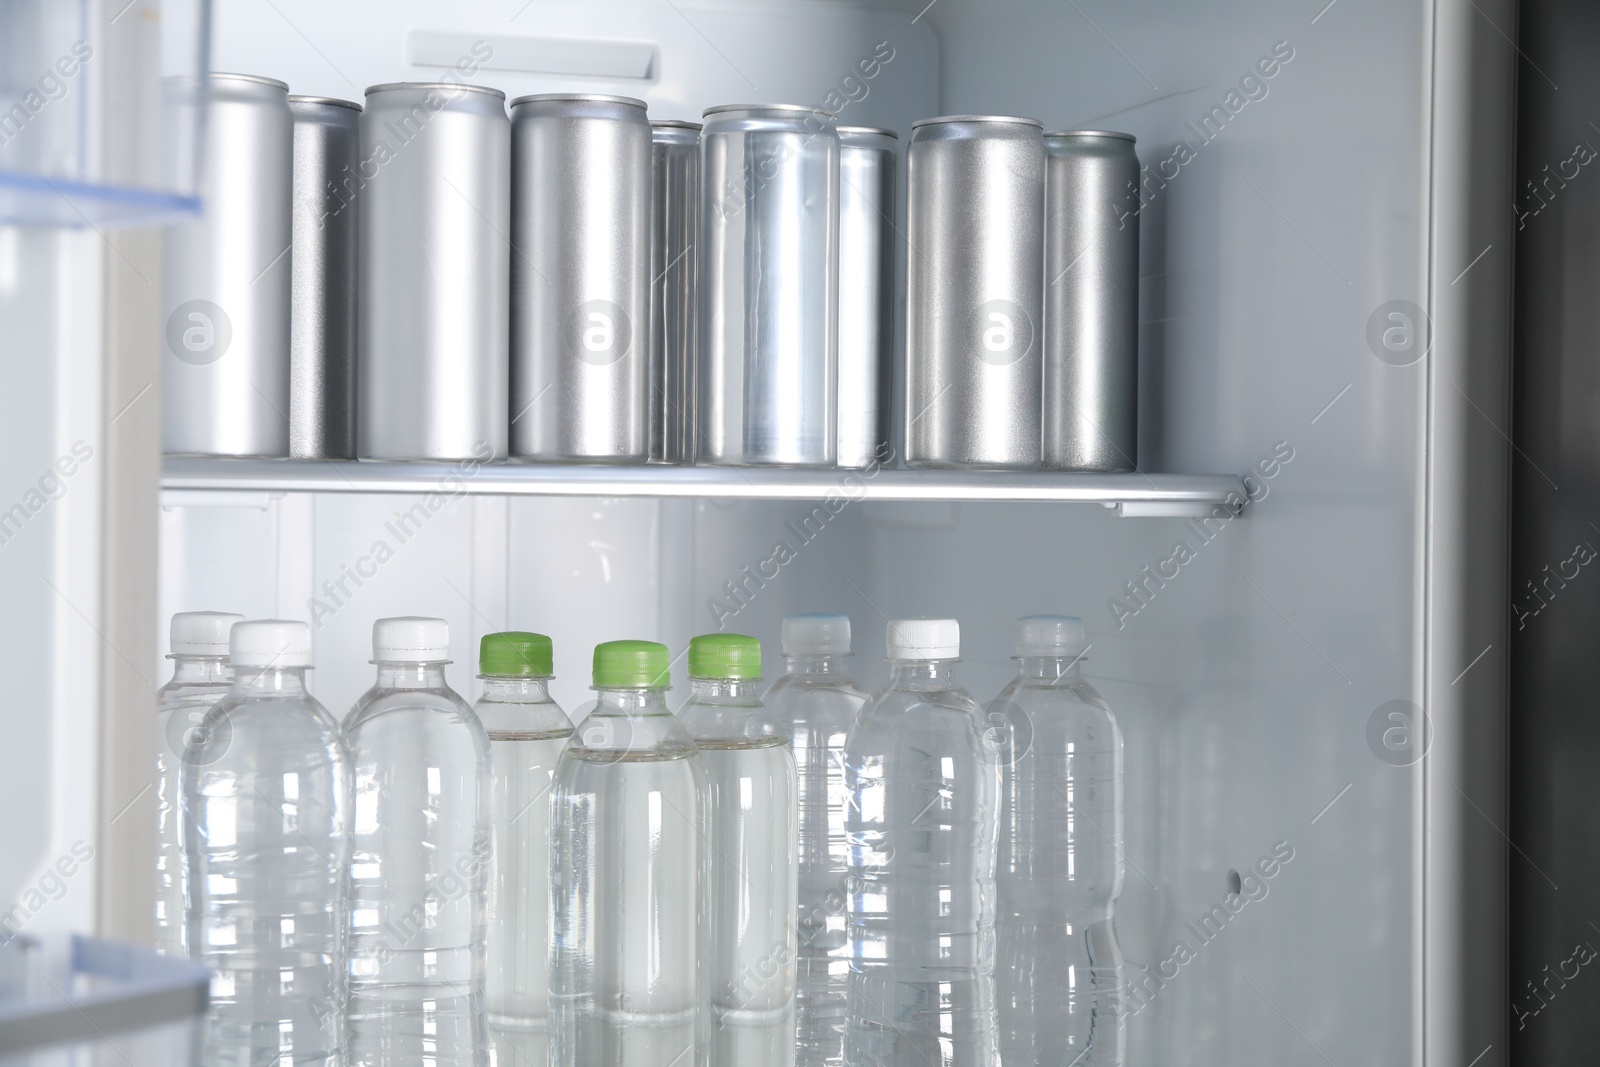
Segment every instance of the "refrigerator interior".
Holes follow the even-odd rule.
[[[1498,884],[1504,877],[1497,730],[1503,730],[1503,612],[1493,614],[1496,540],[1493,520],[1446,544],[1431,531],[1493,508],[1459,474],[1470,463],[1493,484],[1504,404],[1503,302],[1510,243],[1459,205],[1504,188],[1493,132],[1461,140],[1474,78],[1491,101],[1512,70],[1508,7],[1355,0],[1205,4],[948,0],[884,8],[808,0],[766,3],[409,3],[228,0],[217,9],[213,67],[285,79],[294,92],[352,98],[379,81],[430,80],[484,42],[493,53],[469,79],[516,94],[571,88],[644,97],[653,117],[695,118],[708,105],[749,100],[834,104],[845,121],[897,129],[903,150],[913,119],[939,114],[1020,113],[1057,128],[1102,127],[1133,132],[1149,174],[1141,198],[1141,470],[1245,475],[1252,500],[1237,520],[1125,517],[1095,505],[864,501],[842,472],[838,502],[494,497],[425,482],[410,494],[165,491],[161,499],[155,628],[178,610],[217,609],[314,623],[313,692],[338,715],[370,684],[370,624],[392,614],[440,615],[451,622],[456,687],[470,692],[478,637],[506,627],[554,636],[557,700],[573,714],[585,703],[593,644],[620,636],[663,640],[678,656],[694,634],[721,628],[759,636],[776,676],[778,620],[800,611],[846,611],[855,623],[857,676],[869,688],[881,683],[885,618],[952,614],[963,626],[962,683],[988,701],[1011,675],[1011,621],[1042,611],[1081,614],[1092,636],[1087,672],[1115,709],[1127,740],[1126,882],[1116,912],[1129,978],[1131,1064],[1505,1063]],[[1428,309],[1412,348],[1382,345],[1391,310]],[[873,77],[861,77],[859,60],[887,50]]]

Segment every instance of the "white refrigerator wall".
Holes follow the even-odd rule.
[[[1093,635],[1088,672],[1118,712],[1127,738],[1127,878],[1117,920],[1129,964],[1132,1062],[1172,1065],[1505,1063],[1500,927],[1465,922],[1475,905],[1494,914],[1503,865],[1489,849],[1476,881],[1462,875],[1463,841],[1497,843],[1503,782],[1462,776],[1503,725],[1501,618],[1427,646],[1442,593],[1497,579],[1432,531],[1473,514],[1469,491],[1442,486],[1487,441],[1490,484],[1505,398],[1495,387],[1495,325],[1468,332],[1469,307],[1503,308],[1507,244],[1441,217],[1493,181],[1510,122],[1467,144],[1440,132],[1463,111],[1465,59],[1499,47],[1506,5],[1341,0],[1283,5],[942,0],[890,10],[829,3],[312,3],[307,0],[226,0],[218,13],[215,67],[287,79],[294,91],[357,98],[368,83],[439,76],[419,63],[487,41],[496,58],[472,79],[519,94],[575,88],[640,96],[666,118],[741,99],[822,103],[841,93],[848,121],[893,126],[906,142],[912,119],[942,113],[1019,113],[1055,127],[1096,126],[1131,131],[1149,168],[1141,219],[1141,467],[1153,471],[1246,473],[1253,500],[1240,520],[1125,519],[1089,506],[859,503],[841,475],[841,503],[477,498],[441,491],[405,496],[164,494],[157,624],[175,611],[210,608],[309,620],[316,630],[315,694],[340,715],[370,682],[370,622],[386,614],[437,614],[452,622],[456,686],[468,691],[478,637],[505,626],[546,631],[556,639],[557,698],[572,713],[585,701],[592,644],[618,636],[663,639],[681,659],[691,635],[720,627],[758,635],[776,672],[778,619],[793,611],[844,610],[855,620],[859,677],[881,682],[884,617],[953,614],[963,622],[963,681],[987,701],[1010,675],[1010,622],[1023,613],[1080,613]],[[870,82],[845,79],[883,41],[895,55]],[[1471,689],[1493,709],[1474,724],[1454,703]],[[641,79],[569,73],[632,63]],[[1496,54],[1481,78],[1508,84],[1509,60]],[[588,39],[590,47],[549,48],[539,37]],[[1490,557],[1500,534],[1474,521]]]
[[[97,920],[97,807],[102,800],[91,739],[96,736],[97,665],[110,650],[103,639],[100,598],[100,494],[107,451],[99,385],[100,320],[96,309],[68,298],[67,293],[97,291],[109,252],[95,235],[0,227],[0,353],[8,385],[0,400],[0,604],[0,665],[9,679],[4,742],[14,758],[0,778],[0,806],[10,814],[0,838],[0,940],[15,934],[92,928]]]
[[[71,148],[47,181],[53,199],[35,208],[78,227],[58,230],[52,223],[0,227],[0,359],[7,388],[0,393],[0,667],[8,679],[5,743],[9,756],[0,797],[8,816],[0,836],[0,939],[72,930],[148,938],[150,922],[154,736],[153,605],[161,391],[156,368],[161,250],[159,231],[135,228],[149,216],[125,215],[120,230],[90,221],[96,198],[74,189],[73,180],[158,184],[164,169],[161,114],[150,92],[166,69],[188,69],[198,60],[192,10],[175,1],[88,0],[78,4],[11,5],[5,22],[25,29],[6,44],[7,109],[15,136],[18,107],[35,116],[28,133]],[[66,54],[84,59],[66,78],[56,59]],[[10,183],[27,187],[28,175],[11,174]],[[29,23],[44,32],[30,42]]]

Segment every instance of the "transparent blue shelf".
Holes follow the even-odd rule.
[[[93,228],[98,230],[163,225],[188,219],[200,213],[202,201],[198,196],[141,189],[99,185],[70,179],[34,174],[0,171],[0,224],[70,228]]]
[[[108,229],[156,226],[191,218],[199,213],[206,108],[194,105],[194,93],[170,93],[170,86],[194,83],[209,71],[212,0],[0,0],[0,224],[35,227]]]

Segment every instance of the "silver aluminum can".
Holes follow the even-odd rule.
[[[906,463],[916,467],[1029,469],[1040,460],[1043,245],[1045,158],[1042,124],[1026,118],[959,116],[920,120],[914,124],[908,154],[906,383],[904,405]]]
[[[290,335],[290,457],[318,459],[352,459],[356,457],[356,303],[358,227],[355,188],[358,161],[360,105],[349,101],[307,96],[290,96],[289,103],[294,122],[292,317]]]
[[[1132,135],[1105,131],[1066,131],[1047,135],[1046,271],[1044,345],[1042,465],[1049,469],[1087,471],[1132,471],[1137,459],[1139,233],[1137,199],[1140,170]]]
[[[896,134],[883,128],[841,126],[838,324],[838,466],[861,469],[882,458],[881,447],[887,443],[892,382],[894,329]]]
[[[170,454],[283,457],[289,450],[290,370],[291,212],[293,125],[285,83],[247,75],[211,74],[203,81],[173,78],[163,87],[174,110],[210,107],[202,168],[203,213],[199,220],[169,229],[164,248],[163,449]]]
[[[519,98],[512,103],[513,194],[511,240],[511,452],[516,457],[542,461],[645,462],[648,452],[650,279],[651,135],[644,102],[632,98],[596,95],[546,94]]]
[[[700,124],[678,120],[652,120],[653,183],[651,273],[649,456],[652,462],[683,463],[694,460],[696,279],[700,183]]]
[[[506,455],[508,415],[510,128],[501,91],[457,83],[397,83],[369,87],[362,116],[357,202],[359,207],[358,448],[361,458],[445,460],[502,458]]]
[[[819,109],[792,105],[734,105],[708,109],[702,136],[702,203],[699,280],[698,461],[710,464],[832,466],[836,460],[838,171],[840,144],[833,115]]]

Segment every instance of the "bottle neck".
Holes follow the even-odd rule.
[[[813,654],[789,655],[785,657],[787,673],[791,675],[818,676],[828,676],[845,680],[848,674],[846,662],[849,658],[850,653],[833,653],[831,654]]]
[[[756,699],[757,679],[729,679],[691,678],[691,698],[696,700],[715,701],[750,701]]]
[[[1019,657],[1019,675],[1023,680],[1051,683],[1069,684],[1081,680],[1081,665],[1084,658],[1080,655],[1073,656],[1033,656]]]
[[[205,685],[230,684],[233,679],[233,671],[227,656],[209,656],[180,654],[173,656],[173,672],[172,683],[180,685]]]
[[[665,701],[665,689],[609,689],[596,687],[596,706],[590,714],[628,715],[626,716],[669,714]]]
[[[955,686],[954,673],[955,659],[935,660],[890,660],[890,686],[894,688],[927,689],[949,688]]]
[[[377,665],[376,687],[384,689],[439,689],[446,688],[444,673],[445,662],[407,663],[380,661]]]
[[[271,666],[266,667],[238,666],[235,670],[232,692],[238,695],[284,698],[302,696],[306,694],[305,677],[306,667],[293,667]]]
[[[481,678],[483,699],[511,703],[543,703],[549,701],[549,678],[521,676],[514,677],[485,675]]]

